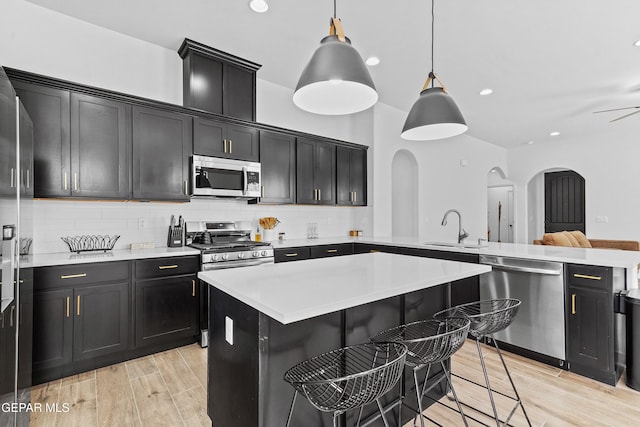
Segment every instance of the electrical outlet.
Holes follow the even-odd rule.
[[[145,219],[146,218],[140,217],[138,219],[138,229],[144,229],[146,224]]]
[[[608,217],[606,216],[596,216],[596,222],[599,223],[608,223]]]

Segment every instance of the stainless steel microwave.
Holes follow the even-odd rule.
[[[256,198],[261,196],[261,163],[245,161],[194,155],[191,162],[191,183],[193,196],[207,196],[237,198]]]

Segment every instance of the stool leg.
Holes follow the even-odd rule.
[[[340,414],[340,412],[334,412],[333,417],[333,427],[338,427],[338,418]]]
[[[376,402],[380,411],[384,425],[386,426],[384,427],[389,427],[388,421],[386,419],[385,412],[384,414],[384,409],[381,403],[379,398],[375,400],[377,401]]]
[[[469,427],[461,405],[459,400],[458,399],[454,388],[450,379],[450,374],[447,370],[444,361],[439,362],[441,363],[448,385],[448,386],[452,393],[457,406],[460,413],[462,417],[465,427]]]
[[[493,394],[491,389],[489,380],[484,360],[482,352],[480,345],[480,338],[477,338],[476,341],[477,348],[486,384],[489,397],[497,427],[500,427],[500,424],[495,403],[493,398]]]
[[[419,418],[421,427],[425,427],[424,422],[423,410],[422,403],[422,393],[423,389],[420,388],[417,374],[418,366],[413,369],[414,380],[416,389],[416,393],[419,410],[419,414],[417,415]],[[427,369],[427,373],[425,376],[425,383],[428,375],[430,368],[430,364]],[[414,421],[415,423],[415,418]]]
[[[296,389],[293,397],[289,413],[287,420],[286,427],[289,427],[296,399],[298,393],[297,389]]]
[[[496,340],[492,338],[492,341],[496,349],[509,380],[516,397],[518,403],[521,408],[529,426],[531,427],[531,423],[524,407],[521,399],[518,393],[515,385],[510,374],[499,348]],[[510,418],[512,414],[511,414],[504,424],[508,424]]]

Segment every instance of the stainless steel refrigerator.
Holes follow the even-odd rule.
[[[0,426],[28,426],[30,414],[31,359],[33,291],[32,272],[27,266],[29,249],[33,238],[33,127],[27,112],[21,104],[4,70],[0,66],[0,225],[2,229],[0,257],[2,268],[0,295]]]

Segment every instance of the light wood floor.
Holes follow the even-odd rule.
[[[49,403],[67,403],[71,404],[69,413],[32,413],[30,426],[76,426],[80,427],[105,426],[212,426],[206,414],[206,350],[194,344],[34,387],[32,391],[32,402]],[[533,426],[608,426],[615,427],[640,426],[640,393],[625,386],[623,381],[613,387],[524,358],[504,352],[505,358]],[[468,341],[454,357],[452,364],[454,373],[484,382],[474,341]],[[486,391],[454,377],[454,386],[461,400],[475,407],[490,411]],[[509,385],[498,358],[493,350],[485,346],[485,357],[494,389],[507,392]],[[462,422],[459,415],[437,404],[427,409],[426,414],[445,426],[460,426]],[[506,416],[513,404],[500,396],[497,400],[499,415]],[[523,426],[527,424],[518,408],[510,425]],[[467,409],[468,414],[488,423],[489,419]],[[479,423],[469,420],[470,426],[479,426]],[[446,397],[441,401],[452,405]]]

